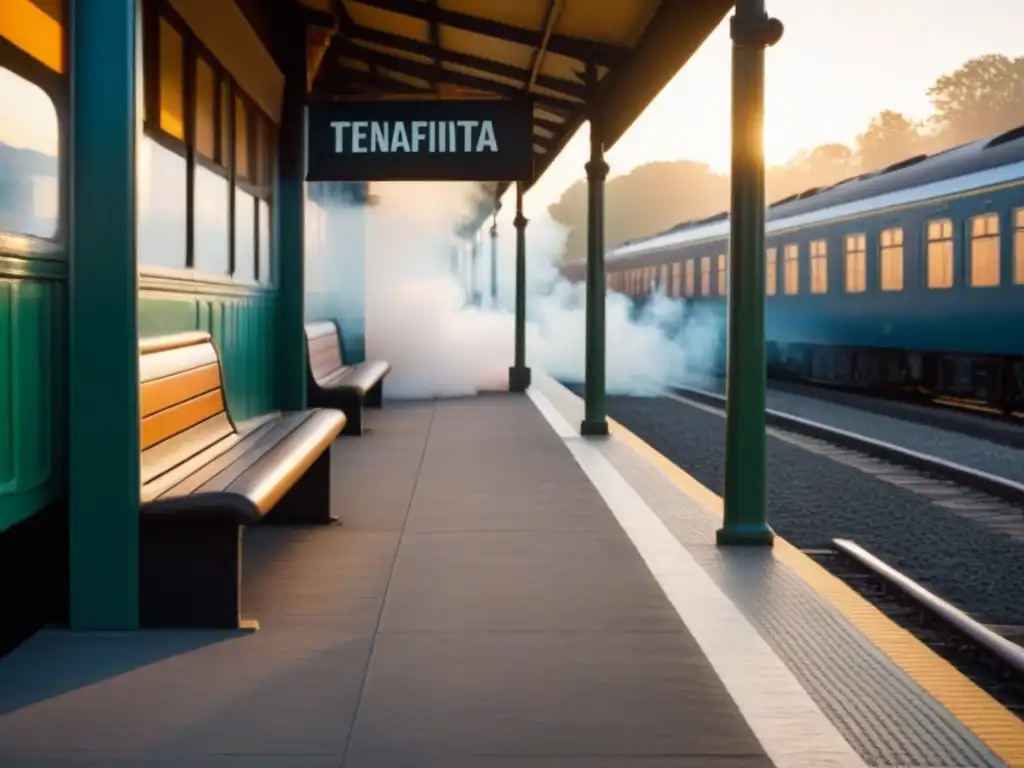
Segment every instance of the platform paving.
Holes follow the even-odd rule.
[[[528,398],[512,394],[392,406],[370,415],[368,435],[342,439],[335,448],[335,501],[341,527],[256,529],[245,534],[244,610],[263,625],[256,634],[209,632],[75,633],[45,630],[0,663],[0,766],[310,766],[614,768],[766,768],[772,764],[698,646],[600,495]]]

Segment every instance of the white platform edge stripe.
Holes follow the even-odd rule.
[[[603,454],[579,435],[535,384],[526,393],[567,447],[601,495],[723,683],[764,750],[777,768],[866,768],[866,764],[830,722],[774,651]]]

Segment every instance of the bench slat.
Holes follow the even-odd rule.
[[[164,481],[164,475],[203,455],[208,460],[217,455],[239,439],[226,411],[183,433],[168,439],[144,452],[142,456],[142,479],[144,495],[150,484]]]

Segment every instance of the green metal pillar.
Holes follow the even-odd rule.
[[[496,308],[497,304],[498,287],[497,272],[497,256],[498,230],[496,222],[497,210],[495,213],[495,219],[490,230],[491,249],[490,260],[490,286],[491,306]]]
[[[581,435],[608,435],[605,398],[606,362],[604,244],[604,184],[609,168],[603,157],[603,138],[595,94],[597,78],[596,67],[588,63],[586,77],[590,98],[590,158],[585,167],[588,185],[588,227],[586,279],[585,399],[585,415],[580,429]]]
[[[137,124],[136,83],[139,12],[137,0],[73,0],[69,3],[70,165],[69,372],[68,474],[70,627],[77,630],[135,630],[139,624],[139,574],[140,432],[137,301],[138,290],[135,227],[135,176]]]
[[[477,288],[477,264],[479,252],[479,233],[475,233],[473,237],[470,256],[469,273],[469,296],[471,305],[475,306],[479,305],[479,292]]]
[[[524,182],[518,182],[516,188],[516,215],[514,221],[516,232],[516,267],[515,290],[515,349],[514,366],[509,369],[509,389],[513,392],[524,392],[531,384],[531,370],[526,365],[525,357],[526,287],[526,251],[525,232],[528,221],[523,214],[523,206]]]
[[[303,410],[306,406],[306,344],[304,332],[304,235],[306,146],[305,103],[307,87],[306,38],[305,26],[296,9],[292,9],[288,18],[279,22],[278,58],[285,76],[285,81],[278,141],[278,168],[274,202],[275,217],[274,250],[277,262],[277,403],[282,410]]]
[[[766,15],[764,0],[738,0],[731,24],[733,43],[733,72],[730,269],[727,381],[727,404],[724,521],[716,536],[719,545],[771,545],[775,535],[766,520],[766,461],[765,436],[766,374],[765,339],[765,208],[763,138],[764,89],[764,49],[781,38],[782,24]]]

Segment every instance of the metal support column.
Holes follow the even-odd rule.
[[[764,90],[764,49],[781,39],[782,23],[766,16],[764,0],[738,0],[730,28],[733,41],[730,272],[727,379],[727,404],[724,521],[716,536],[719,545],[771,545],[775,535],[766,520],[766,461],[765,438],[766,374],[765,339],[765,210],[763,136]]]
[[[496,222],[497,211],[495,213],[495,219],[490,230],[490,239],[491,243],[490,254],[490,287],[491,307],[494,308],[497,306],[498,283],[497,278],[497,256],[498,230]]]
[[[516,232],[515,325],[515,349],[514,366],[509,369],[509,389],[513,392],[524,392],[531,384],[531,371],[525,363],[526,283],[526,253],[525,232],[528,221],[523,214],[523,206],[524,182],[518,182],[516,188],[516,215],[514,221]]]
[[[138,289],[135,226],[136,139],[139,131],[136,96],[139,11],[137,0],[73,0],[69,3],[70,81],[70,243],[75,257],[69,260],[69,360],[68,469],[70,627],[79,630],[135,630],[139,624],[139,576],[140,430],[138,351]]]
[[[471,248],[469,270],[469,294],[470,304],[474,306],[479,305],[479,292],[477,286],[477,266],[479,251],[479,233],[474,233]]]
[[[588,92],[590,135],[590,158],[585,167],[588,185],[588,229],[586,278],[585,399],[585,416],[580,429],[581,435],[608,435],[608,426],[605,410],[606,350],[605,315],[604,236],[604,184],[609,168],[603,157],[603,143],[600,111],[596,105],[597,77],[596,65],[588,63],[586,73]]]
[[[283,65],[285,81],[278,141],[278,171],[274,202],[275,231],[272,237],[277,268],[277,403],[282,410],[303,410],[306,406],[306,342],[304,332],[305,293],[304,280],[304,246],[306,141],[305,108],[307,67],[305,49],[305,25],[297,12],[291,12],[278,26],[280,59]]]

